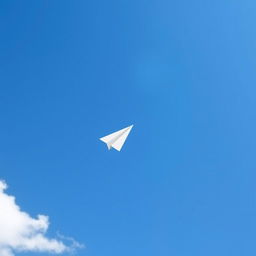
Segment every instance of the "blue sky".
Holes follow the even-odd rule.
[[[40,213],[49,215],[51,224],[47,236],[54,237],[58,231],[86,245],[86,249],[78,250],[77,255],[98,256],[124,256],[159,255],[163,256],[208,255],[255,255],[256,226],[255,151],[256,136],[255,131],[256,88],[255,61],[256,55],[255,12],[256,6],[254,1],[222,0],[210,1],[168,0],[54,1],[0,1],[0,112],[1,116],[0,137],[0,178],[6,180],[9,186],[8,193],[14,195],[23,210],[34,216]],[[108,151],[106,146],[97,139],[131,124],[135,125],[122,151]],[[22,253],[30,256],[46,254]]]

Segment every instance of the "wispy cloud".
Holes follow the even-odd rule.
[[[21,211],[20,207],[15,203],[15,197],[6,194],[7,184],[3,181],[0,180],[0,256],[14,256],[14,252],[45,252],[59,254],[66,252],[72,252],[76,248],[83,247],[79,243],[72,239],[69,239],[71,244],[67,245],[60,236],[58,239],[51,239],[46,237],[46,233],[48,229],[49,225],[49,220],[48,216],[42,215],[38,215],[37,218],[32,218],[28,213]]]

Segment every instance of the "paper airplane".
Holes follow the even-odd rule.
[[[113,148],[119,151],[121,150],[131,130],[133,126],[133,125],[130,126],[125,128],[111,134],[101,138],[99,139],[108,145],[107,146],[109,150],[112,148]]]

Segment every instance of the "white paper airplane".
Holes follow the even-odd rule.
[[[113,148],[119,151],[121,150],[131,130],[133,126],[133,125],[130,126],[125,128],[111,134],[101,138],[99,139],[108,145],[107,146],[109,150],[112,148]]]

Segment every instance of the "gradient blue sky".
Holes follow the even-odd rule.
[[[251,0],[178,0],[44,1],[12,1],[2,0],[0,4],[0,117],[0,178],[5,179],[9,186],[8,193],[16,196],[18,205],[35,217],[39,213],[49,215],[51,223],[49,236],[55,236],[57,231],[69,236],[86,245],[86,249],[78,251],[77,256],[142,256],[188,256],[256,255],[256,190],[255,186],[256,104],[256,15],[256,3]],[[109,151],[97,138],[131,124],[135,125],[122,152]],[[29,253],[24,255],[41,255]]]

